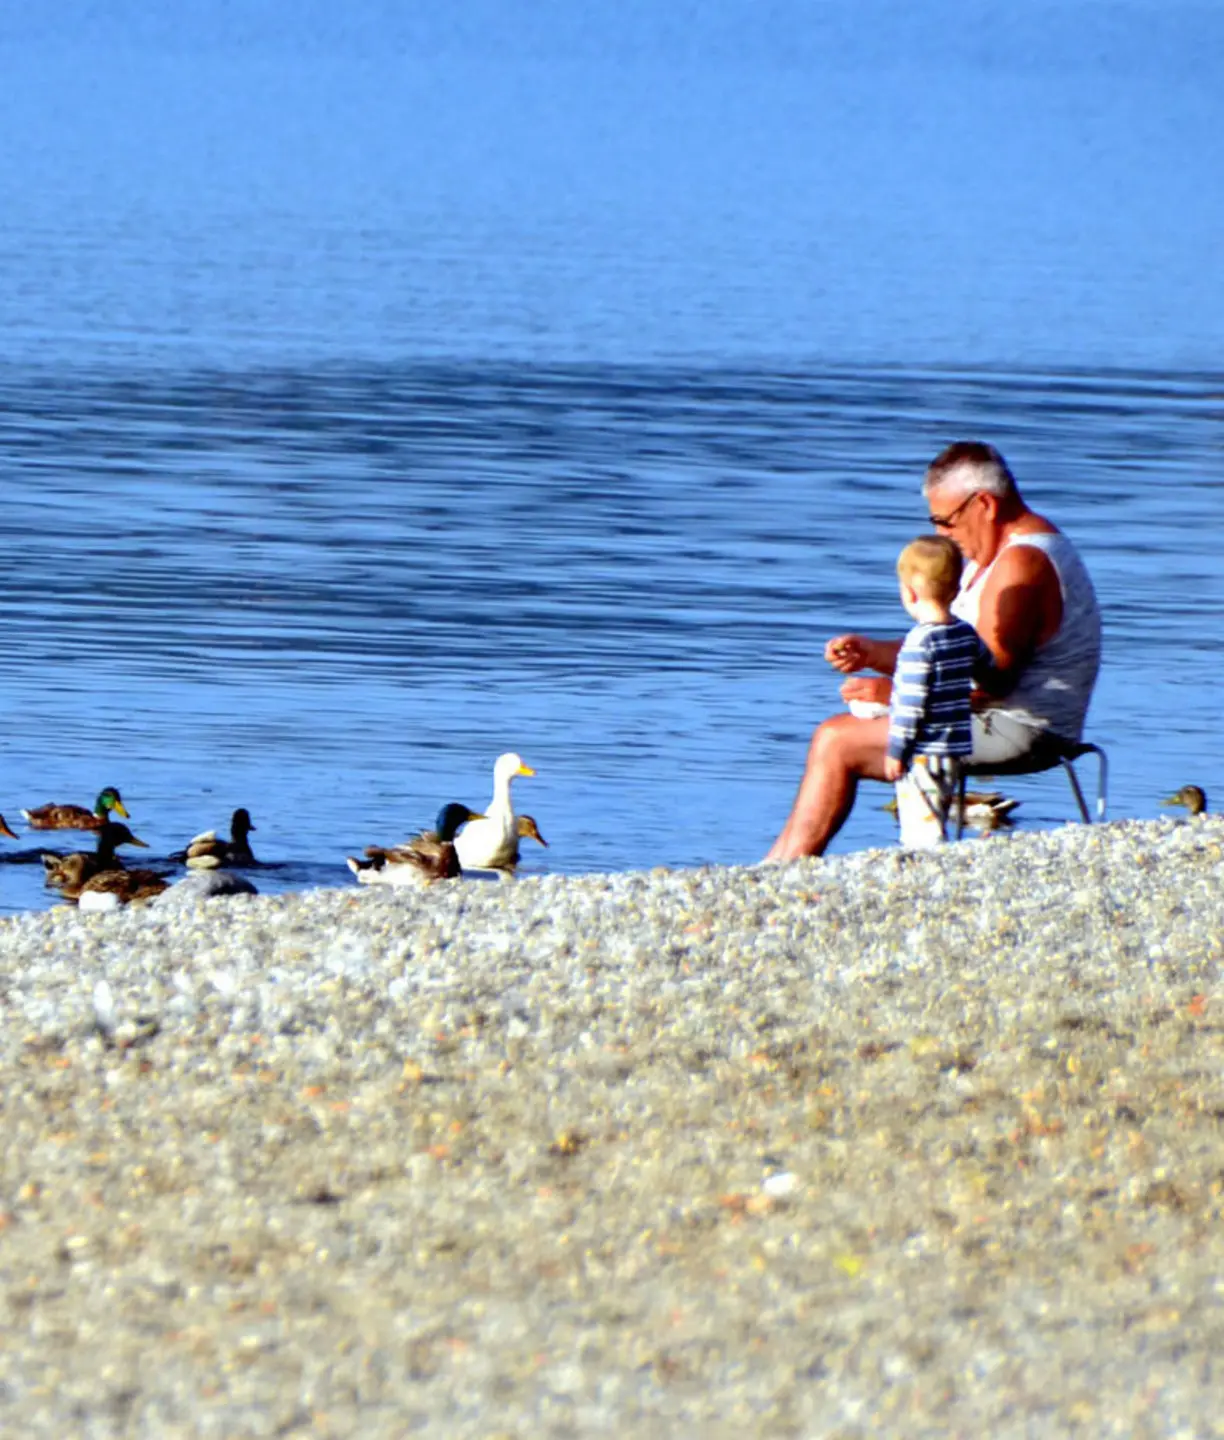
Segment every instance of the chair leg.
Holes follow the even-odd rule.
[[[1108,762],[1105,750],[1100,746],[1093,744],[1089,747],[1098,757],[1098,777],[1097,820],[1102,822],[1106,819],[1108,775]]]
[[[935,772],[940,804],[940,824],[941,838],[945,843],[948,838],[948,818],[952,806],[958,803],[962,788],[963,766],[956,758],[942,758],[936,768]],[[960,825],[959,820],[957,838],[959,839]],[[959,808],[963,814],[963,805]]]
[[[1062,757],[1061,763],[1069,780],[1083,823],[1090,824],[1092,819],[1075,770],[1071,761]]]

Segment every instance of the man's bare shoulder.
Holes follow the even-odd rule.
[[[1057,630],[1062,618],[1062,591],[1057,569],[1043,550],[1034,545],[1010,544],[999,554],[989,576],[979,612],[979,632],[995,652],[996,658],[1004,667],[1024,662],[1035,646],[1046,643]]]
[[[992,567],[989,579],[991,589],[1021,585],[1042,588],[1052,583],[1058,584],[1057,571],[1048,556],[1038,546],[1022,544],[1009,544],[1001,551]]]

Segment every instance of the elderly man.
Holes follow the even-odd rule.
[[[1005,462],[995,447],[979,442],[957,442],[943,451],[928,467],[923,486],[933,528],[955,541],[967,561],[953,612],[974,626],[991,652],[998,670],[990,681],[992,694],[975,697],[972,764],[999,762],[1023,755],[1045,733],[1071,741],[1079,740],[1100,662],[1101,623],[1093,585],[1075,548],[1053,524],[1027,507]],[[884,780],[888,722],[887,713],[869,714],[888,702],[891,681],[857,676],[844,683],[841,696],[858,711],[825,720],[813,734],[800,787],[787,822],[765,859],[776,862],[822,853],[850,814],[860,778]],[[851,675],[866,669],[892,675],[900,643],[846,633],[827,642],[824,658],[839,672]]]

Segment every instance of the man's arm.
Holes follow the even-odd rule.
[[[872,669],[885,676],[892,676],[903,641],[897,640],[879,640],[856,634],[842,634],[828,641],[825,648],[825,660],[841,673],[852,674],[865,669]]]
[[[1021,672],[1031,661],[1038,647],[1055,634],[1062,619],[1062,596],[1057,574],[1047,556],[1031,545],[1010,545],[1003,551],[988,578],[979,609],[977,629],[993,658],[995,671],[978,675],[978,680],[994,694],[1002,696],[1014,689]]]

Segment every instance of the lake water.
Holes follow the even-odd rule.
[[[1203,7],[1070,4],[1031,22],[945,1],[920,23],[899,6],[771,7],[759,26],[742,3],[713,3],[684,32],[646,8],[593,6],[580,30],[559,5],[489,7],[480,26],[362,3],[337,34],[313,2],[290,33],[277,0],[250,6],[247,28],[219,36],[192,4],[174,35],[118,0],[81,9],[75,44],[6,21],[0,311],[0,452],[6,580],[3,813],[118,786],[154,856],[250,807],[265,890],[351,881],[342,857],[427,824],[444,800],[487,801],[495,756],[514,747],[539,771],[515,790],[550,842],[526,867],[569,872],[758,859],[786,815],[812,724],[838,703],[822,642],[840,628],[902,632],[891,567],[899,545],[923,528],[922,467],[951,438],[988,437],[1008,455],[1028,496],[1081,545],[1105,607],[1107,652],[1088,732],[1110,748],[1112,815],[1149,816],[1186,779],[1224,793],[1219,746],[1224,586],[1220,579],[1224,199],[1216,177],[1224,91],[1211,71],[1224,24]],[[0,909],[46,906],[33,834],[1,851]],[[1061,824],[1072,813],[1061,777],[1018,781],[1023,825]],[[882,787],[868,787],[835,851],[892,842]]]

